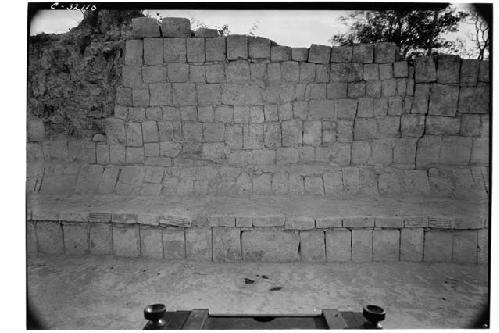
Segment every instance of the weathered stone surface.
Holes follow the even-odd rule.
[[[206,42],[206,60],[209,61],[222,61],[226,59],[226,38],[222,37],[217,37],[219,38],[207,38],[205,44]]]
[[[213,227],[213,260],[217,262],[233,262],[240,261],[242,257],[241,249],[240,236],[241,232],[239,228],[235,228]]]
[[[308,60],[308,56],[309,50],[308,48],[292,48],[291,60],[296,61],[304,62]]]
[[[344,229],[335,229],[326,231],[326,236],[325,240],[326,248],[326,257],[328,262],[345,261],[351,261],[351,231]]]
[[[89,253],[89,227],[87,223],[63,223],[64,245],[65,253],[71,255],[81,255]]]
[[[141,40],[127,40],[125,46],[125,56],[124,61],[125,65],[140,66],[143,64],[143,41]]]
[[[164,255],[165,259],[182,259],[186,258],[185,243],[184,230],[180,228],[165,228],[163,231],[163,243]]]
[[[287,61],[291,60],[291,51],[292,51],[290,47],[286,46],[274,45],[276,46],[271,46],[271,61],[276,62]]]
[[[453,236],[453,232],[443,231],[426,231],[424,238],[425,238],[424,245],[424,261],[429,262],[451,262],[452,258]]]
[[[428,116],[425,126],[425,130],[426,134],[435,135],[458,135],[460,128],[460,118],[445,117],[437,116]]]
[[[248,40],[248,48],[249,58],[254,59],[268,59],[271,57],[270,48],[271,48],[269,39],[260,37],[249,37]]]
[[[352,253],[351,257],[353,262],[367,262],[372,261],[373,235],[373,230],[357,229],[353,229],[351,233],[352,235]]]
[[[89,246],[91,254],[102,255],[113,254],[112,231],[112,225],[108,223],[90,223],[90,241]]]
[[[462,62],[460,72],[460,85],[463,86],[476,86],[478,78],[479,70],[479,66],[480,62],[478,60],[472,59],[463,59]]]
[[[315,221],[313,217],[305,216],[288,216],[286,220],[285,225],[285,229],[300,230],[310,229],[314,229],[315,225]]]
[[[417,262],[422,261],[423,255],[424,233],[423,228],[405,228],[401,230],[401,238],[400,261],[408,261]]]
[[[282,145],[285,147],[294,147],[300,145],[302,142],[302,122],[294,120],[288,120],[290,121],[285,121],[281,123],[282,133]]]
[[[373,261],[398,261],[399,259],[400,230],[373,230]]]
[[[302,261],[311,262],[322,262],[326,260],[325,243],[325,235],[323,231],[313,231],[300,231],[300,255]]]
[[[470,138],[455,136],[457,137],[450,136],[448,137],[444,137],[441,145],[440,160],[439,158],[440,163],[444,164],[459,165],[467,165],[470,160],[472,145],[472,139]]]
[[[487,264],[489,261],[489,242],[488,229],[483,229],[478,231],[478,263],[483,264]]]
[[[434,82],[437,78],[437,73],[435,63],[433,57],[428,56],[426,57],[420,57],[416,59],[415,66],[415,80],[417,83],[426,82]]]
[[[475,264],[478,260],[478,235],[477,231],[462,230],[464,231],[455,231],[453,234],[453,254],[452,258],[453,262],[464,263],[470,263]]]
[[[191,33],[191,24],[190,20],[186,18],[174,17],[164,17],[162,20],[161,29],[163,37],[190,37]]]
[[[163,38],[144,38],[144,61],[145,65],[159,65],[163,63]]]
[[[219,34],[218,33],[217,29],[213,29],[200,27],[195,32],[195,37],[204,38],[211,38],[218,37]]]
[[[438,62],[437,79],[438,83],[445,84],[458,84],[460,75],[460,56],[440,55],[438,57]]]
[[[331,65],[330,80],[333,82],[350,82],[359,81],[363,79],[363,64],[357,63],[332,63]]]
[[[353,49],[351,46],[335,46],[331,48],[331,62],[334,63],[339,63],[350,62],[352,61]]]
[[[429,107],[429,114],[434,115],[454,116],[458,108],[459,90],[457,86],[434,84],[432,86]]]
[[[374,55],[374,62],[379,63],[391,63],[395,62],[396,58],[397,48],[395,44],[394,43],[390,43],[386,42],[388,43],[379,43],[375,44]]]
[[[40,253],[51,254],[61,254],[64,252],[63,235],[61,225],[57,222],[37,222],[35,226],[37,236],[38,244],[38,250]]]
[[[352,51],[352,62],[361,63],[372,63],[373,61],[374,46],[371,44],[357,44],[353,46]]]
[[[400,77],[404,78],[408,77],[408,63],[405,61],[394,62],[394,76],[399,78]]]
[[[335,119],[336,115],[335,110],[335,102],[331,100],[314,100],[309,102],[309,119],[316,120],[331,119],[331,120]]]
[[[114,254],[118,256],[133,257],[138,257],[140,254],[140,241],[139,226],[137,225],[117,224],[113,224],[113,248]]]
[[[132,19],[132,35],[134,38],[155,37],[160,37],[160,33],[158,21],[154,18],[150,17],[137,17]]]
[[[141,225],[140,230],[141,252],[141,256],[148,258],[162,259],[163,257],[162,229],[157,227],[153,227],[145,226]]]
[[[297,261],[299,259],[298,250],[300,240],[298,233],[291,231],[280,231],[276,230],[270,231],[253,230],[249,231],[242,231],[241,242],[242,242],[243,260],[248,261],[281,262]]]
[[[425,168],[434,165],[438,163],[440,159],[441,143],[441,138],[438,136],[429,136],[425,135],[418,142],[417,146],[416,159],[416,164],[417,168]]]
[[[421,137],[424,132],[425,126],[425,121],[426,117],[423,115],[415,114],[403,114],[401,117],[401,132],[403,137]]]
[[[187,258],[192,260],[211,261],[212,259],[212,228],[189,228],[185,230],[186,244],[186,252]]]
[[[231,35],[227,37],[227,60],[248,59],[248,45],[247,36],[243,35]]]
[[[164,58],[164,62],[168,63],[173,62],[179,62],[186,63],[186,53],[187,55],[186,46],[186,38],[164,38],[164,52],[163,50]]]
[[[326,64],[330,62],[330,57],[331,47],[324,45],[320,45],[312,44],[309,50],[309,53],[308,62],[313,63],[322,63]]]
[[[203,38],[189,38],[186,40],[187,44],[187,61],[189,62],[200,63],[205,61],[205,39]]]
[[[28,120],[28,129],[27,127],[29,141],[35,141],[35,142],[44,140],[45,138],[45,127],[43,122],[44,121],[36,119],[38,120]]]
[[[490,98],[489,87],[485,86],[480,86],[478,87],[460,87],[459,106],[459,113],[490,113]]]

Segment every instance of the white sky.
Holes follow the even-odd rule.
[[[192,28],[196,28],[196,22],[202,23],[207,26],[213,28],[228,24],[231,34],[248,34],[253,26],[257,26],[253,33],[258,36],[270,38],[279,44],[294,47],[308,47],[312,44],[330,45],[329,40],[333,34],[348,31],[347,27],[339,21],[339,17],[346,15],[350,11],[334,10],[237,10],[146,10],[146,14],[156,17],[157,12],[163,17],[184,17],[196,20],[192,24]],[[59,10],[43,10],[32,21],[30,27],[30,35],[35,35],[42,32],[49,33],[63,33],[75,26],[82,20],[83,16],[80,11]],[[446,37],[452,40],[458,37],[465,37],[475,28],[469,24],[459,24],[459,32],[449,33]],[[459,9],[464,9],[468,5],[457,3],[453,5]],[[474,44],[467,40],[466,48],[474,48]]]
[[[255,35],[269,38],[280,44],[295,47],[308,47],[312,44],[329,44],[328,40],[334,33],[348,30],[345,26],[338,21],[339,16],[346,15],[347,11],[336,11],[302,10],[298,11],[258,10],[150,10],[145,12],[155,17],[157,12],[163,17],[180,17],[193,18],[209,27],[218,27],[228,23],[231,33],[247,34],[256,22],[258,27],[254,32]],[[49,33],[64,33],[79,23],[84,16],[78,11],[58,10],[44,10],[34,18],[30,27],[30,35],[35,35],[42,32]]]

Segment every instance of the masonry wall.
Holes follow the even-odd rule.
[[[218,37],[217,32],[209,29],[191,32],[188,20],[165,20],[160,32],[151,20],[143,18],[133,23],[134,33],[125,44],[122,60],[122,79],[116,90],[114,114],[104,120],[104,133],[95,134],[91,140],[79,140],[67,137],[48,138],[43,120],[28,120],[28,195],[114,194],[132,196],[246,195],[251,194],[293,195],[312,195],[340,198],[367,196],[394,197],[439,197],[477,201],[489,198],[489,142],[490,96],[489,63],[449,56],[420,57],[413,61],[401,60],[396,45],[389,43],[335,47],[313,45],[309,48],[292,48],[279,45],[265,38],[236,35]],[[98,253],[223,261],[253,260],[290,261],[362,261],[379,260],[487,262],[487,212],[481,212],[474,218],[434,216],[400,217],[365,217],[355,216],[258,218],[245,216],[206,216],[203,224],[164,225],[156,219],[144,222],[138,214],[127,214],[127,219],[113,218],[115,212],[95,222],[90,213],[79,217],[33,215],[28,217],[34,252],[57,253]]]
[[[185,32],[173,31],[179,37],[130,39],[126,42],[121,83],[117,88],[114,115],[104,120],[105,136],[96,135],[93,141],[44,140],[43,122],[34,120],[29,122],[28,160],[32,163],[43,162],[43,170],[37,165],[29,176],[34,184],[27,189],[48,193],[104,193],[154,195],[208,193],[312,194],[338,196],[366,194],[391,195],[427,195],[451,197],[486,198],[488,190],[489,114],[489,65],[486,61],[464,60],[451,56],[421,57],[410,63],[399,59],[397,47],[389,43],[335,47],[313,45],[309,48],[292,48],[278,45],[265,38],[236,35],[225,37],[187,37]],[[51,168],[52,161],[69,163],[65,168]]]

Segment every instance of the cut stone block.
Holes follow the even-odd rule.
[[[90,223],[90,253],[99,255],[108,254],[112,254],[113,252],[112,231],[111,224],[107,223]]]
[[[218,37],[219,34],[218,33],[217,29],[203,28],[198,28],[195,32],[195,37],[204,38],[209,38]]]
[[[325,243],[325,235],[323,231],[313,231],[300,231],[300,250],[301,260],[307,262],[323,262],[326,260]]]
[[[476,86],[478,78],[480,61],[473,59],[463,59],[462,61],[460,73],[460,86]]]
[[[424,261],[429,262],[451,262],[452,258],[453,237],[453,233],[448,231],[426,231],[424,237]]]
[[[459,87],[455,86],[448,85],[434,84],[432,86],[430,99],[429,106],[429,114],[434,115],[455,116],[458,107],[459,93]]]
[[[400,239],[400,234],[399,230],[373,230],[373,261],[399,261]]]
[[[487,264],[489,261],[489,242],[488,229],[483,229],[478,231],[478,263],[483,264]]]
[[[36,229],[38,244],[38,249],[40,253],[49,254],[62,254],[64,251],[63,236],[63,232],[60,223],[56,222],[40,222],[42,221],[36,223]]]
[[[241,260],[242,256],[241,249],[240,237],[241,231],[237,228],[213,227],[213,257],[214,261],[219,262],[236,262]]]
[[[186,40],[187,44],[187,61],[189,62],[200,63],[205,61],[205,39],[203,38],[189,38]]]
[[[462,263],[470,263],[474,264],[477,263],[478,257],[478,235],[477,231],[455,231],[453,235],[453,262]]]
[[[242,242],[243,260],[248,261],[279,262],[284,262],[297,261],[299,258],[298,253],[298,249],[300,242],[299,236],[296,232],[290,231],[281,231],[275,230],[271,231],[251,230],[249,231],[242,231],[241,242]]]
[[[125,65],[137,66],[141,66],[143,63],[143,41],[141,40],[128,40],[126,41],[125,50],[125,56],[124,61]]]
[[[163,241],[164,255],[165,259],[184,259],[186,256],[185,247],[184,230],[177,228],[165,228],[163,231]]]
[[[351,231],[344,229],[335,229],[326,231],[326,257],[328,262],[345,261],[351,261]]]
[[[292,60],[295,61],[304,62],[308,60],[308,56],[309,50],[308,48],[292,48]]]
[[[353,50],[352,46],[335,46],[331,48],[331,62],[334,63],[340,63],[351,62],[352,60]]]
[[[163,52],[164,47],[163,44],[163,38],[144,38],[144,61],[145,65],[159,65],[163,63],[163,57],[164,59]]]
[[[374,59],[376,63],[392,63],[396,61],[397,46],[393,43],[385,42],[387,43],[379,43],[375,44],[374,55]]]
[[[226,38],[222,37],[217,37],[219,38],[208,38],[205,40],[206,46],[206,61],[222,61],[226,59]]]
[[[400,260],[403,261],[417,262],[422,261],[423,257],[424,234],[423,228],[403,228],[401,231],[401,241],[400,256]]]
[[[35,224],[31,222],[27,222],[26,227],[26,240],[27,254],[36,254],[38,251],[38,246],[35,227]]]
[[[330,56],[331,48],[330,46],[322,45],[318,45],[312,44],[309,50],[309,53],[308,62],[313,63],[321,63],[325,64],[330,63]]]
[[[269,59],[271,56],[271,48],[270,44],[271,44],[269,39],[260,37],[249,37],[248,41],[249,57],[249,58],[254,59]]]
[[[63,226],[64,241],[65,253],[71,255],[81,255],[89,253],[89,225],[86,223],[64,223]]]
[[[163,50],[164,58],[164,62],[167,63],[173,62],[177,62],[186,63],[186,38],[164,38],[164,52]]]
[[[342,227],[342,218],[340,217],[333,217],[326,216],[328,217],[318,217],[314,220],[316,220],[316,228],[338,228]]]
[[[368,262],[372,261],[373,245],[373,230],[357,229],[352,229],[352,262]]]
[[[151,17],[137,17],[132,19],[131,23],[132,29],[132,37],[135,38],[158,37],[160,37],[160,27],[157,20]]]
[[[185,230],[186,244],[186,254],[188,259],[204,261],[212,261],[212,228],[189,228]]]
[[[113,224],[113,250],[114,254],[118,256],[131,257],[138,257],[140,254],[140,242],[139,225],[119,224]]]
[[[437,79],[438,83],[447,84],[459,84],[460,68],[460,56],[444,55],[438,55],[438,62]]]
[[[271,46],[271,61],[279,62],[284,61],[290,61],[291,59],[291,48],[287,46],[283,46],[275,45],[276,46]]]
[[[141,225],[140,228],[141,254],[143,257],[150,258],[163,259],[163,249],[162,232],[162,228],[145,226]]]
[[[314,229],[315,225],[315,221],[313,217],[303,216],[290,216],[286,218],[285,229],[303,230],[306,229]]]
[[[29,120],[28,123],[28,137],[29,141],[41,141],[45,139],[45,128],[44,124],[42,120]]]
[[[372,217],[355,216],[353,217],[346,217],[342,218],[343,227],[346,228],[367,228],[374,227],[374,218]]]
[[[372,63],[373,61],[373,53],[374,49],[373,45],[369,44],[357,44],[353,46],[352,51],[352,62],[361,63]]]
[[[415,66],[415,80],[417,83],[426,82],[434,82],[437,78],[437,73],[435,63],[433,57],[428,56],[426,57],[420,57],[416,59]]]
[[[248,45],[247,36],[243,35],[231,35],[227,37],[227,60],[248,59]]]
[[[403,219],[402,217],[394,216],[386,216],[384,217],[376,217],[375,220],[375,225],[376,227],[387,228],[402,228],[403,226]]]
[[[161,29],[163,37],[190,37],[191,33],[191,24],[190,20],[186,18],[176,17],[162,17]]]

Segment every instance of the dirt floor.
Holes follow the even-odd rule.
[[[378,304],[386,309],[387,316],[384,328],[466,328],[477,317],[488,296],[488,273],[487,266],[427,263],[339,263],[317,264],[292,263],[288,264],[256,263],[227,264],[119,258],[100,256],[69,257],[65,256],[39,256],[28,259],[28,292],[29,300],[45,327],[52,329],[140,329],[144,326],[143,310],[146,305],[157,302],[166,304],[168,309],[175,310],[208,308],[211,314],[320,314],[322,309],[337,309],[341,311],[361,311],[364,304]],[[245,284],[245,278],[255,280],[254,284]],[[282,287],[276,291],[270,291],[274,287]]]

